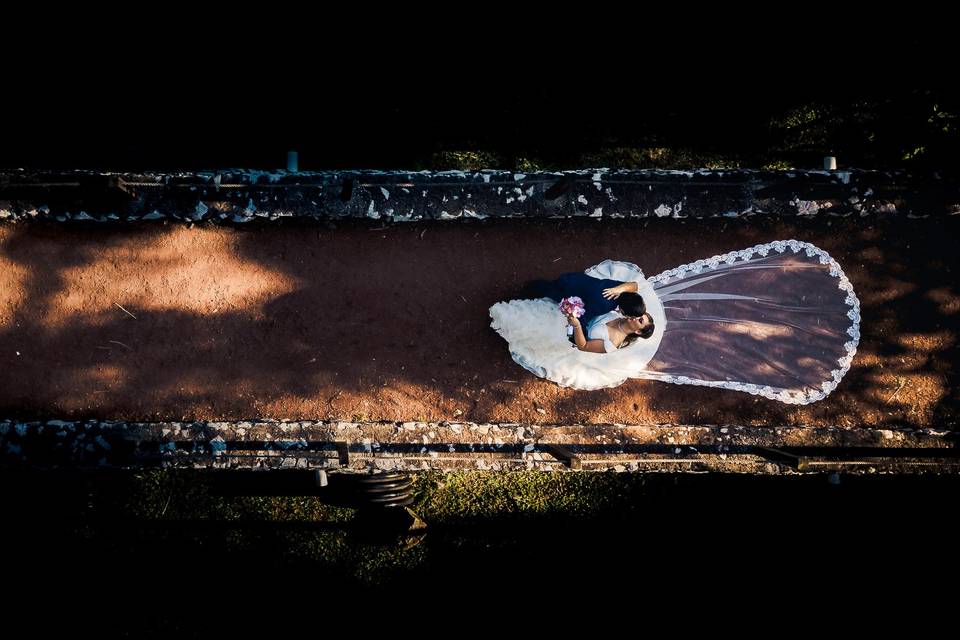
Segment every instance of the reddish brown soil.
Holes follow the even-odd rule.
[[[613,221],[491,221],[408,223],[383,228],[383,223],[360,221],[331,230],[309,225],[242,229],[174,226],[75,229],[45,224],[0,226],[0,417],[33,418],[196,419],[303,418],[317,419],[518,421],[539,423],[662,422],[953,428],[959,400],[955,370],[960,312],[956,219],[873,220],[828,218],[783,221],[756,219]],[[789,237],[812,242],[838,259],[861,301],[861,342],[851,370],[828,399],[806,406],[786,405],[734,391],[633,380],[613,389],[586,392],[563,388],[529,374],[511,360],[505,343],[489,326],[488,306],[513,295],[526,280],[582,269],[608,258],[637,262],[648,276],[688,261]]]

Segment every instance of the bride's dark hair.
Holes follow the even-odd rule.
[[[643,328],[639,333],[639,337],[646,339],[648,339],[653,335],[655,328],[653,317],[646,313],[648,320],[648,325]],[[624,348],[630,345],[633,341],[637,339],[638,334],[629,334],[624,340],[620,348]]]
[[[633,292],[626,292],[619,295],[617,301],[621,310],[623,315],[635,317],[643,315],[646,311],[645,303],[642,296]]]
[[[653,319],[650,314],[646,314],[648,319],[648,324],[639,333],[640,337],[645,339],[649,339],[653,334],[655,330],[655,324]]]

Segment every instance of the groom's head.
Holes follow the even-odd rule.
[[[637,317],[643,315],[646,311],[645,304],[642,296],[636,293],[631,292],[621,293],[617,300],[621,313],[626,316]]]

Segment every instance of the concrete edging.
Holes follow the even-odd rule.
[[[766,427],[731,425],[621,425],[535,425],[515,423],[286,421],[176,422],[71,421],[21,422],[0,420],[0,453],[4,466],[251,469],[321,469],[356,472],[445,470],[650,471],[785,474],[808,472],[842,471],[850,473],[959,472],[954,432],[928,429],[847,429],[816,427]]]

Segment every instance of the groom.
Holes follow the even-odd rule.
[[[579,319],[582,326],[586,328],[592,319],[616,309],[619,305],[616,299],[609,300],[603,297],[603,289],[615,287],[624,284],[616,280],[595,278],[582,272],[571,272],[563,274],[555,280],[535,280],[528,283],[524,288],[523,298],[534,298],[547,297],[553,299],[559,304],[560,300],[567,297],[578,296],[584,301],[585,314]]]

